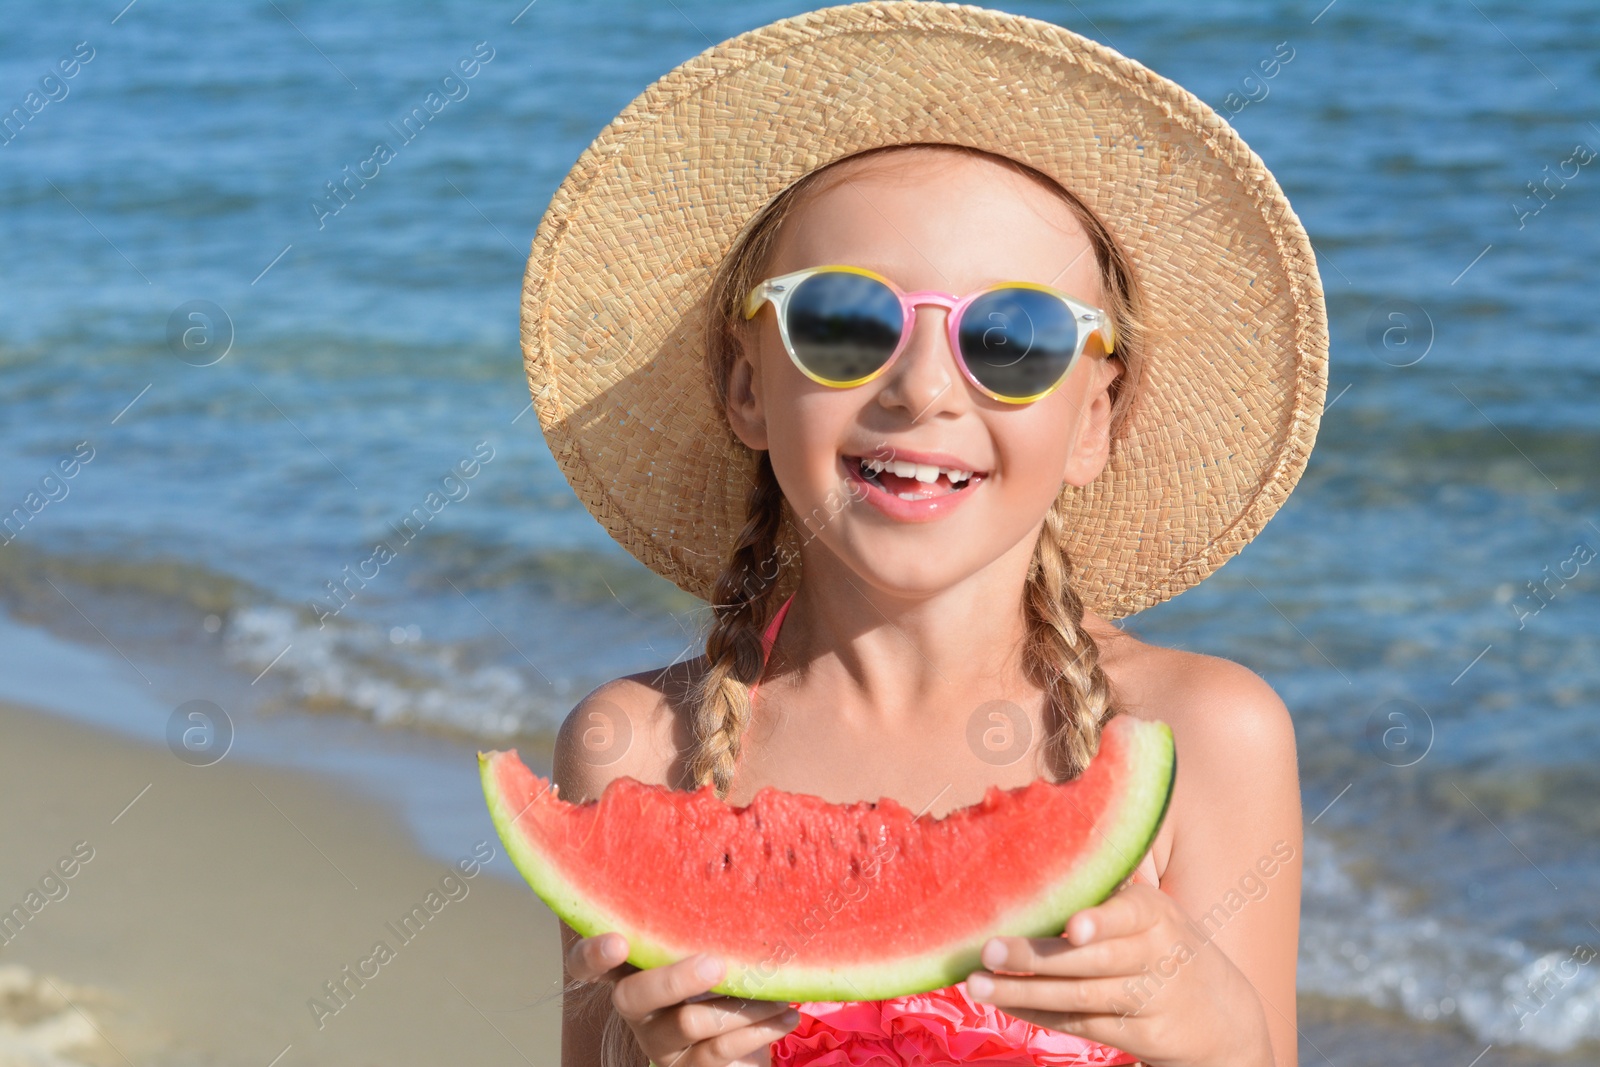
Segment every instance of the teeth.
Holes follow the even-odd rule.
[[[973,475],[972,471],[938,467],[933,465],[919,464],[901,460],[885,460],[873,458],[862,458],[861,465],[863,470],[874,475],[887,471],[901,477],[914,479],[921,483],[930,484],[937,481],[940,474],[944,474],[953,486],[969,481]]]

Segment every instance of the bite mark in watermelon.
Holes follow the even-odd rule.
[[[628,776],[612,780],[597,800],[570,804],[511,751],[479,752],[480,770],[491,817],[515,865],[545,904],[583,937],[617,930],[629,940],[629,961],[642,969],[665,965],[704,951],[726,960],[726,976],[715,992],[753,999],[796,1002],[886,999],[953,985],[981,966],[980,949],[991,936],[1058,936],[1073,913],[1105,900],[1137,866],[1158,831],[1170,799],[1177,759],[1168,725],[1118,714],[1103,728],[1099,751],[1083,774],[1068,783],[1037,781],[1007,791],[992,785],[981,801],[938,818],[918,816],[892,798],[836,806],[818,797],[764,787],[741,809],[720,801],[709,784],[691,792],[644,784]]]

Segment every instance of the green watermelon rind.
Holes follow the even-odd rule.
[[[1157,835],[1169,807],[1176,776],[1176,750],[1170,727],[1160,721],[1140,721],[1130,740],[1127,775],[1137,782],[1123,796],[1117,815],[1100,830],[1106,843],[1076,866],[1070,876],[981,933],[922,954],[844,968],[836,965],[805,967],[790,961],[743,961],[723,956],[727,976],[711,991],[754,1000],[801,1002],[883,1000],[952,986],[982,967],[981,947],[994,936],[1049,937],[1060,935],[1072,914],[1105,901],[1133,872]],[[515,828],[516,814],[507,809],[494,779],[496,756],[479,752],[480,772],[491,817],[510,858],[538,897],[583,938],[618,930],[628,938],[630,963],[642,969],[668,965],[700,952],[698,947],[663,944],[628,931],[630,923],[583,898]]]

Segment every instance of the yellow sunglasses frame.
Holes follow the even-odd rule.
[[[1106,356],[1114,354],[1115,332],[1111,316],[1104,310],[1081,301],[1054,287],[1031,282],[1015,281],[994,283],[961,297],[937,291],[904,292],[892,280],[873,270],[845,264],[829,264],[808,268],[764,280],[753,288],[744,301],[744,319],[753,319],[763,305],[770,302],[775,309],[781,338],[792,363],[810,380],[835,388],[850,388],[864,384],[886,373],[904,352],[915,325],[916,307],[930,304],[947,310],[947,340],[965,378],[984,395],[1002,403],[1027,404],[1042,398],[1060,387],[1084,353],[1090,338],[1098,336]],[[1041,291],[1064,302],[1080,327],[1076,350],[1060,375],[1047,389],[1022,399],[994,393],[974,377],[959,346],[959,329],[964,311],[981,296],[1004,288],[1023,288]],[[903,313],[902,334],[892,355],[874,372],[852,381],[835,381],[814,374],[798,356],[789,334],[787,315],[788,300],[804,280],[821,273],[851,273],[871,278],[885,285],[899,299]]]

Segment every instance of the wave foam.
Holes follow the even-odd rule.
[[[344,620],[320,628],[304,623],[295,611],[281,606],[255,606],[236,611],[227,621],[223,643],[229,661],[249,669],[286,676],[293,693],[311,703],[337,702],[367,714],[380,724],[444,727],[497,743],[517,735],[554,731],[565,711],[533,694],[521,674],[499,665],[469,666],[464,647],[447,644],[426,645],[407,636],[397,645],[388,629]]]
[[[1537,953],[1518,940],[1487,936],[1462,926],[1404,912],[1394,889],[1359,887],[1341,865],[1332,842],[1310,835],[1306,836],[1299,971],[1300,989],[1329,996],[1359,1000],[1425,1021],[1454,1021],[1485,1041],[1500,1045],[1522,1044],[1557,1052],[1569,1051],[1587,1041],[1600,1040],[1600,976],[1595,946],[1584,941],[1570,948]]]

